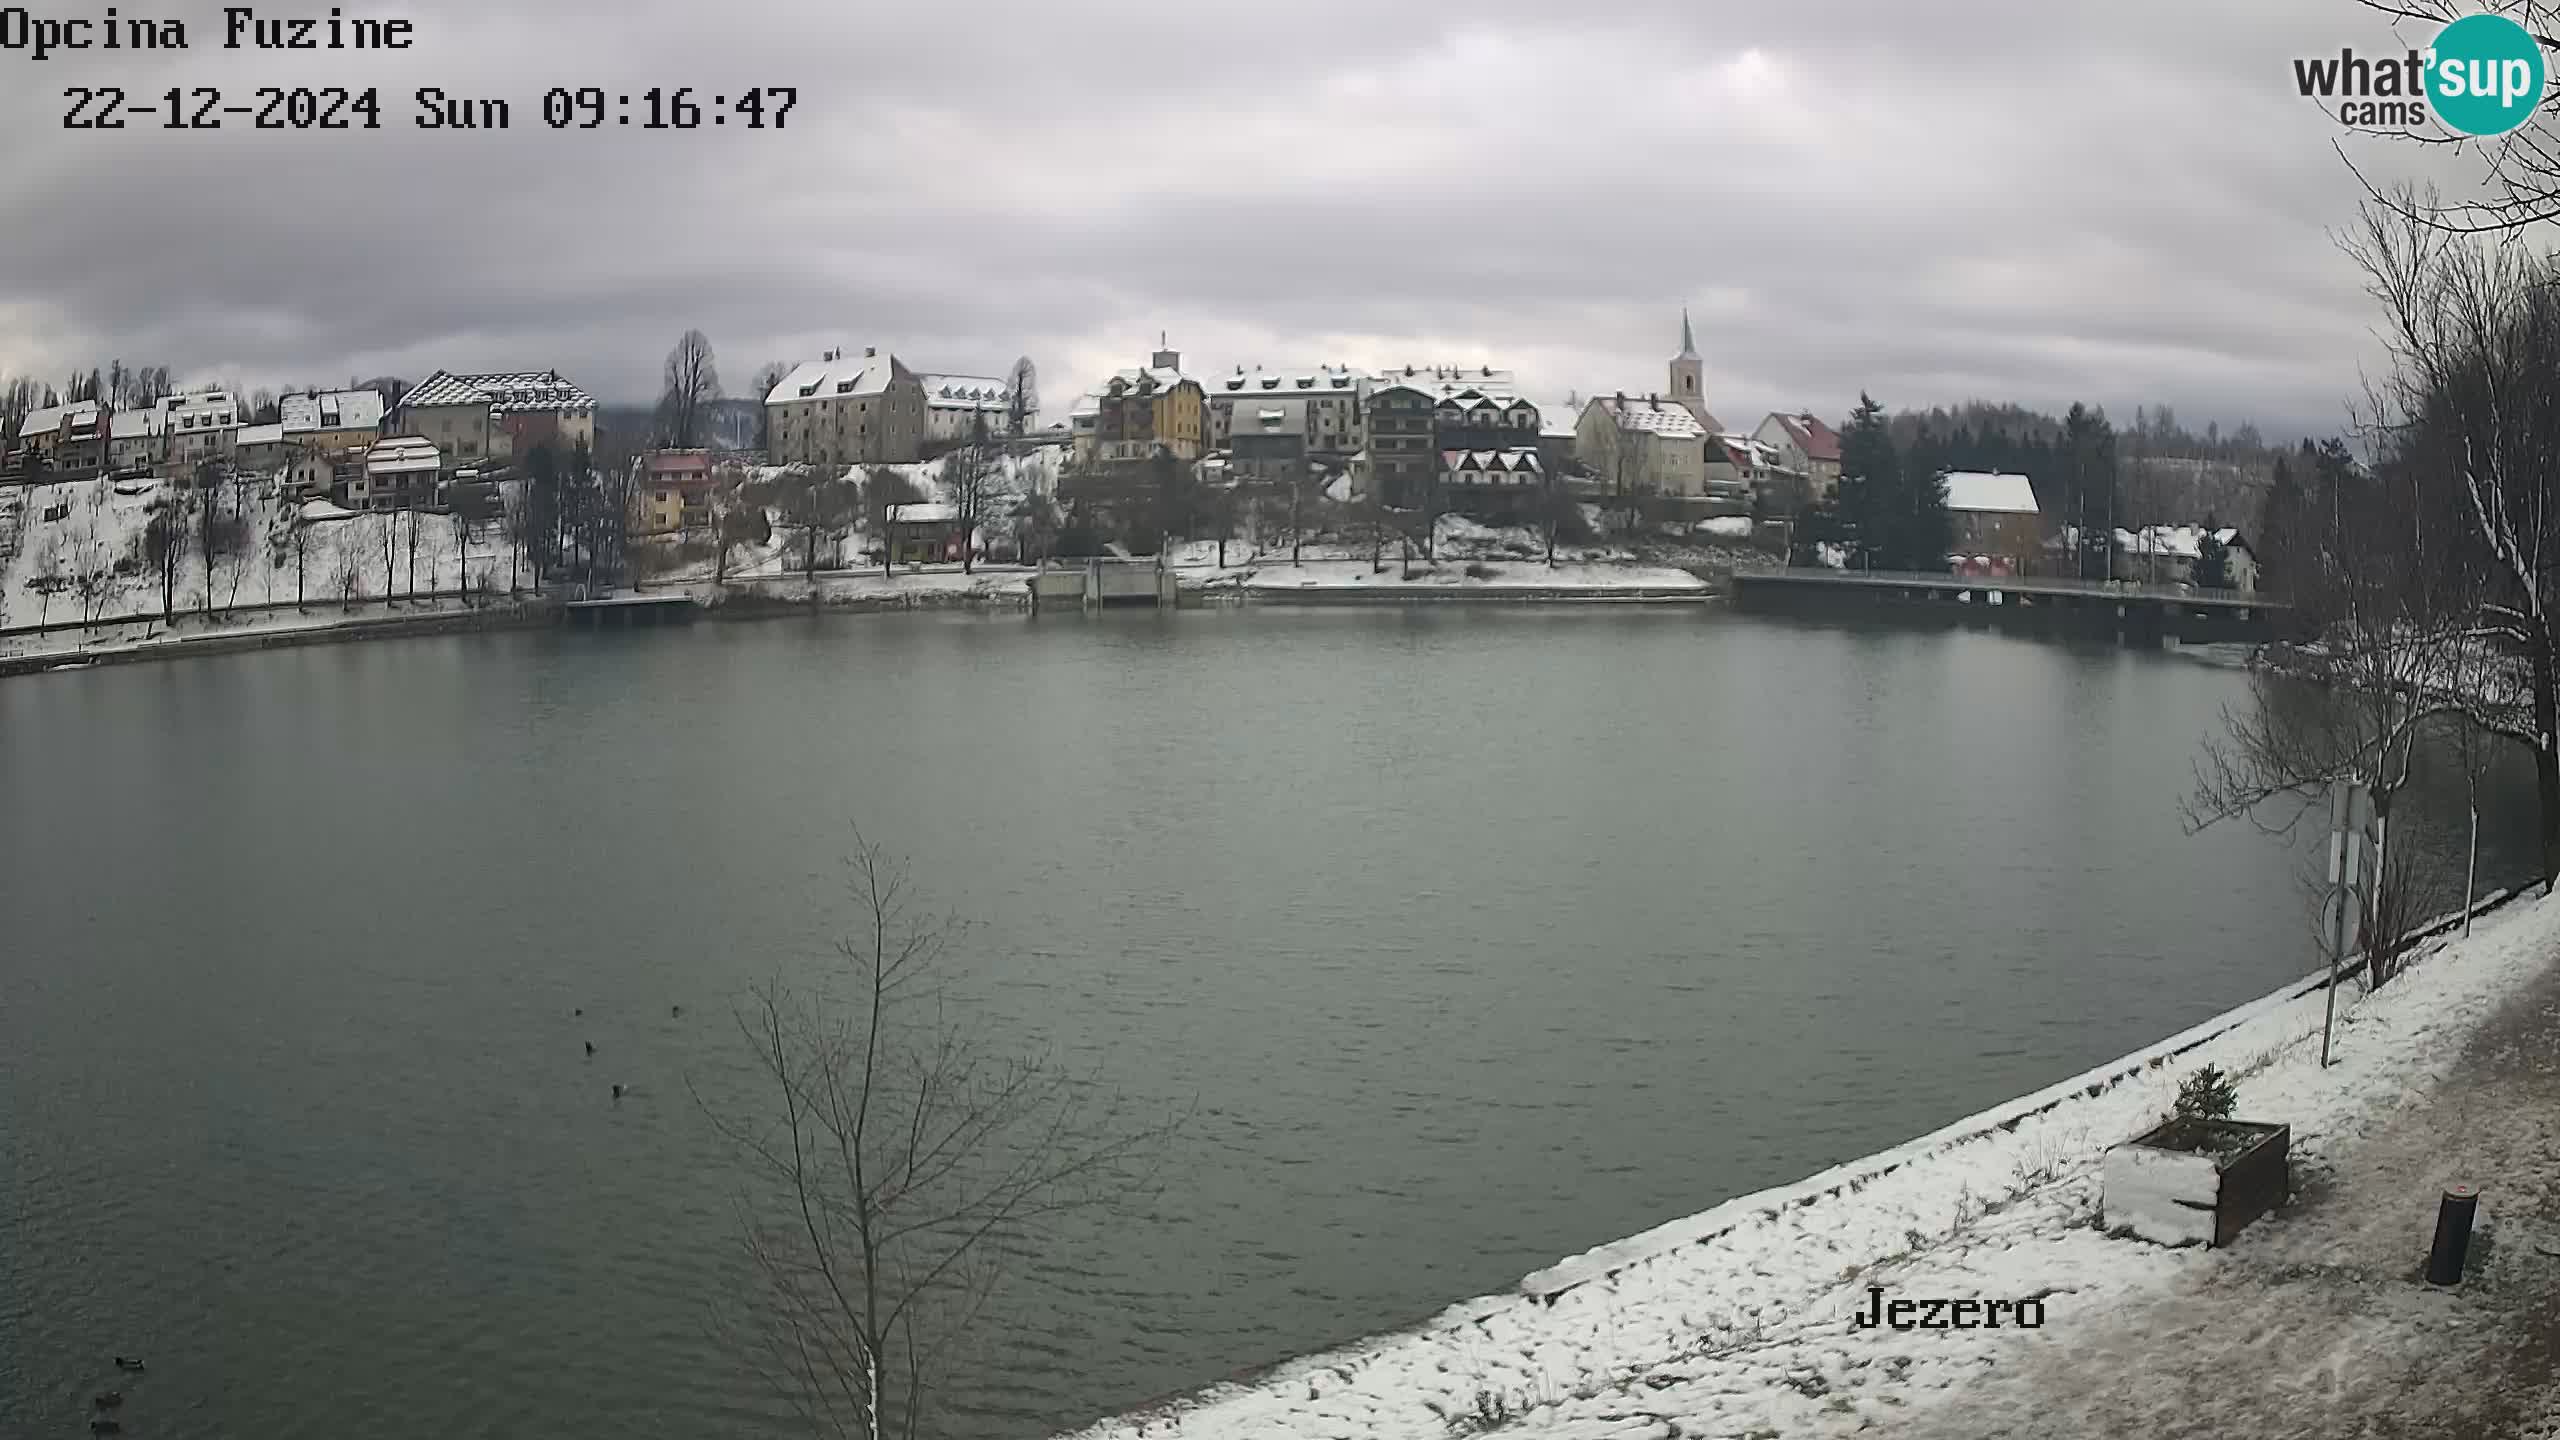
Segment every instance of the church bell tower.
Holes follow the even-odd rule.
[[[1702,360],[1695,348],[1690,318],[1684,307],[1682,315],[1680,352],[1669,363],[1669,394],[1704,425],[1712,425],[1704,399]]]

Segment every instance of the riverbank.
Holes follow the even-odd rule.
[[[1837,1435],[1879,1426],[1904,1434],[1938,1422],[1978,1433],[2183,1433],[2196,1414],[2215,1414],[2197,1433],[2341,1433],[2360,1424],[2350,1401],[2397,1406],[2389,1387],[2438,1375],[2422,1401],[2458,1399],[2466,1374],[2533,1341],[2524,1319],[2551,1297],[2553,1264],[2524,1238],[2560,1235],[2560,1163],[2532,1121],[2560,1099],[2550,1067],[2484,1062],[2484,1053],[2513,1056],[2523,1033],[2546,1056],[2559,1001],[2560,905],[2534,898],[2481,918],[2472,936],[2429,940],[2404,976],[2373,996],[2341,995],[2336,1064],[2317,1063],[2325,976],[2302,980],[2152,1047],[1885,1152],[1725,1204],[1531,1274],[1515,1292],[1461,1303],[1419,1328],[1354,1344],[1078,1431],[1081,1440],[1169,1440],[1206,1435],[1439,1437],[1476,1431],[1582,1437]],[[2096,1227],[2102,1154],[2167,1112],[2181,1079],[2208,1063],[2240,1076],[2238,1116],[2293,1126],[2296,1202],[2223,1251],[2173,1250],[2104,1236]],[[2438,1188],[2457,1178],[2490,1183],[2489,1213],[2516,1216],[2471,1285],[2449,1295],[2417,1284]],[[2041,1328],[1922,1332],[1861,1331],[1850,1323],[1877,1285],[1896,1296],[2040,1301]],[[2269,1393],[2260,1362],[2273,1343],[2293,1367]],[[2462,1116],[2443,1152],[2411,1141],[2444,1128]],[[2088,1423],[2055,1426],[2056,1406],[2075,1407]],[[2326,1394],[2317,1424],[2302,1406]]]
[[[457,599],[368,606],[384,613],[319,615],[299,610],[271,610],[214,617],[181,616],[175,624],[132,622],[107,627],[109,638],[82,640],[76,630],[32,638],[23,647],[0,652],[0,678],[95,666],[411,636],[536,628],[558,623],[558,603],[540,598],[468,601]]]

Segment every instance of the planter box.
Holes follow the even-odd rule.
[[[2121,1229],[2162,1244],[2228,1246],[2245,1226],[2290,1198],[2289,1126],[2242,1121],[2175,1119],[2109,1151],[2103,1169],[2102,1228],[2111,1233]]]

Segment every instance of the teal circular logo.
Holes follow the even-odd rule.
[[[2547,73],[2541,47],[2521,24],[2502,15],[2474,14],[2452,22],[2439,33],[2426,59],[2426,98],[2437,119],[2449,129],[2474,137],[2495,137],[2517,129],[2531,117],[2541,102]]]

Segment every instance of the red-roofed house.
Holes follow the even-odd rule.
[[[1841,442],[1837,431],[1810,413],[1784,414],[1772,413],[1750,437],[1775,449],[1783,467],[1805,475],[1817,494],[1826,498],[1836,493],[1841,473]]]

